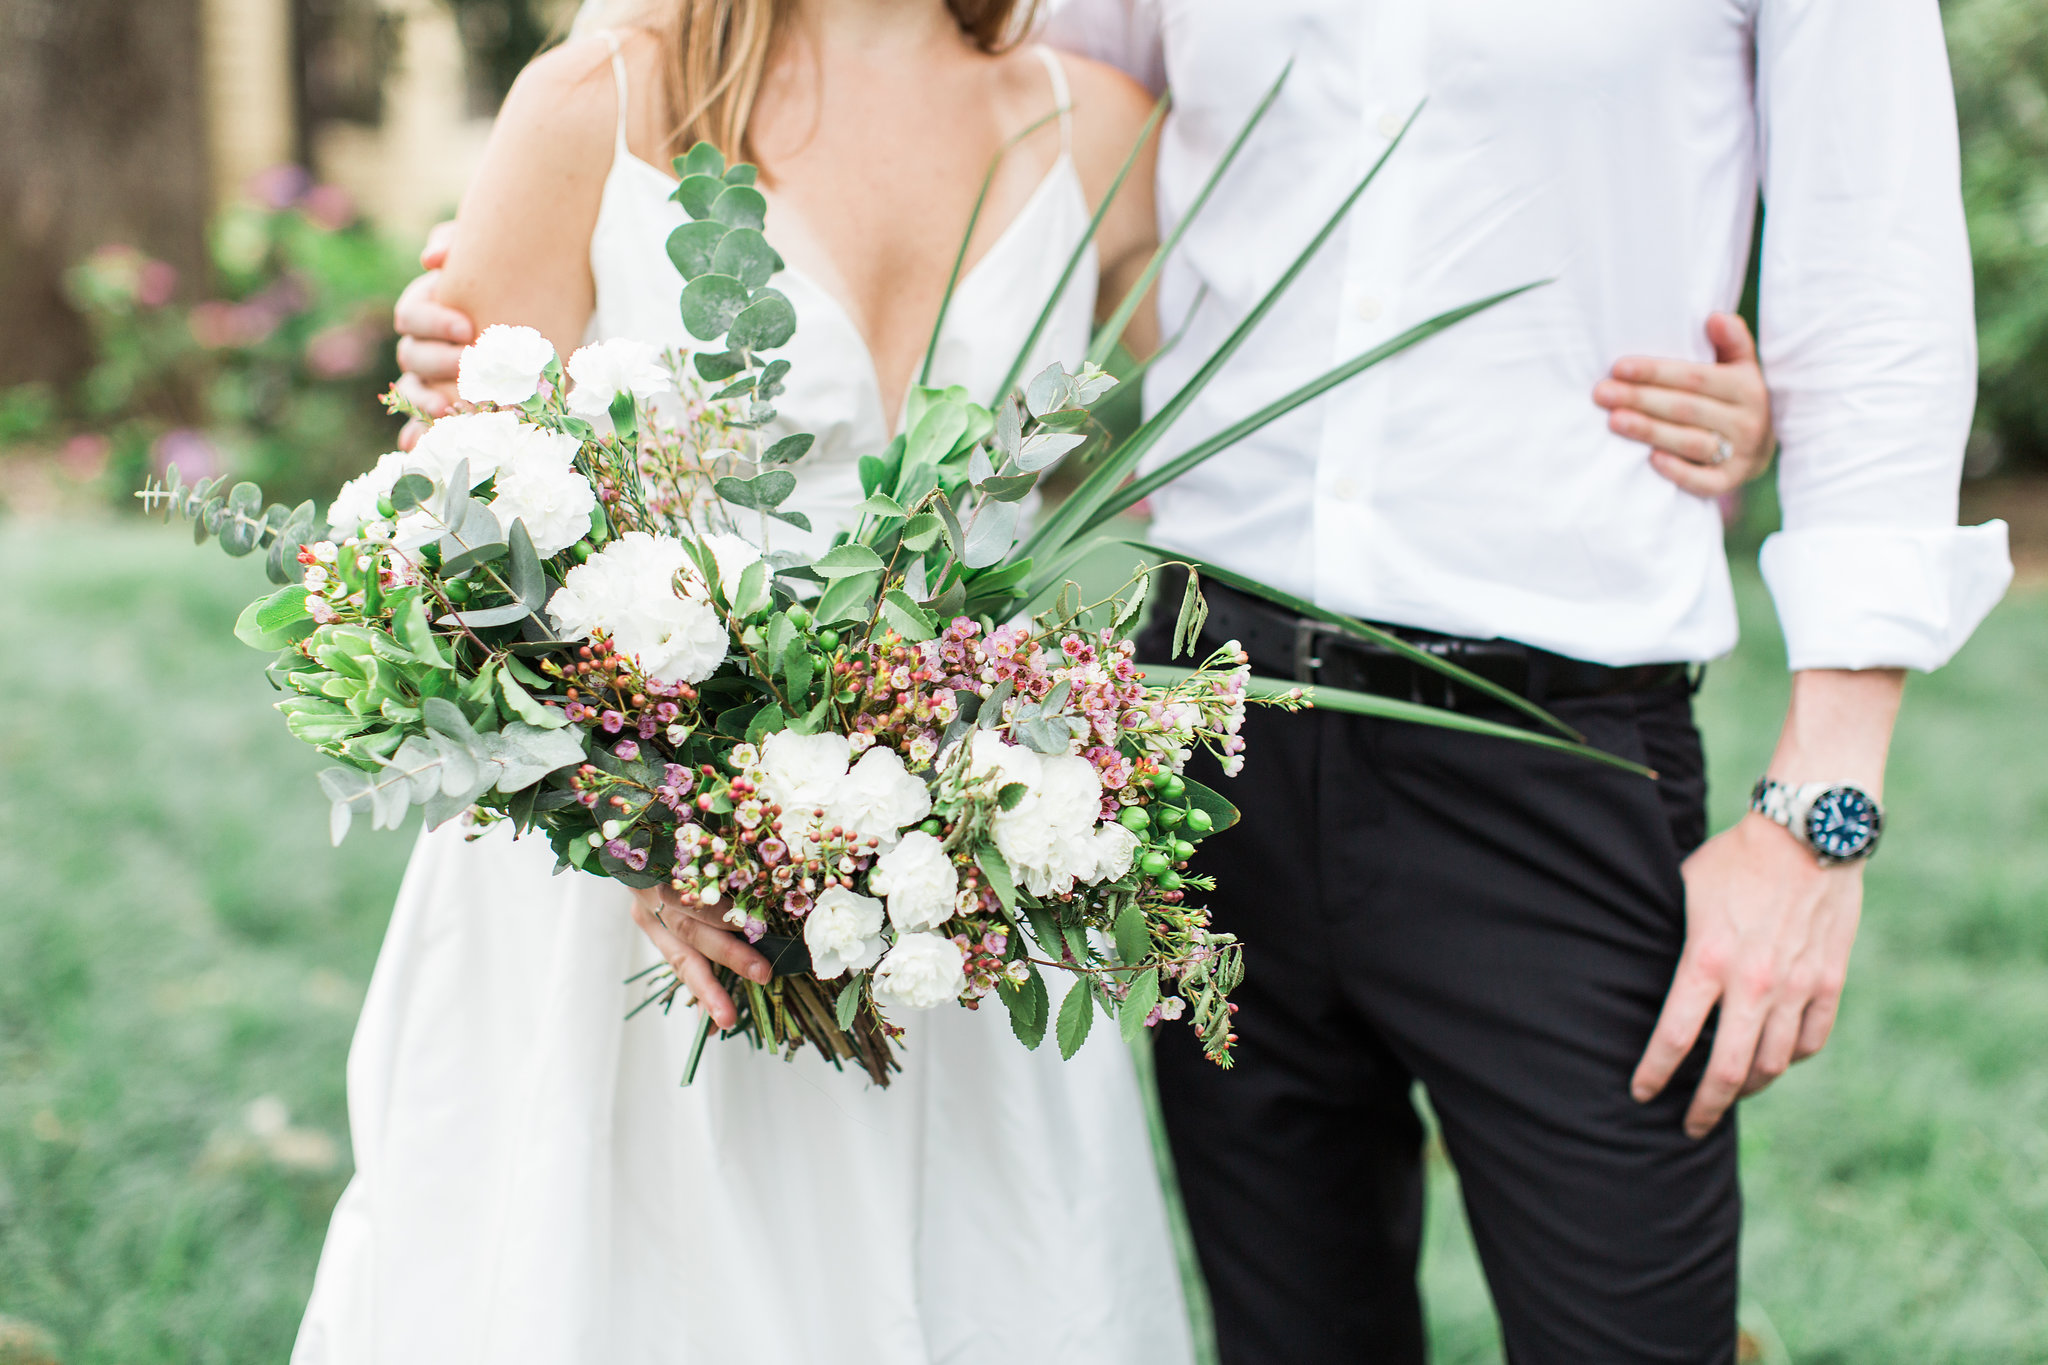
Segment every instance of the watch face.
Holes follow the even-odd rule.
[[[1838,787],[1825,792],[1815,801],[1808,818],[1808,831],[1812,847],[1823,856],[1833,859],[1850,859],[1867,853],[1876,841],[1881,828],[1882,818],[1878,805],[1869,795],[1854,787]]]

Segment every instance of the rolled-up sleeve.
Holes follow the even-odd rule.
[[[1765,219],[1761,306],[1762,350],[1783,451],[1779,479],[1784,528],[1764,544],[1760,563],[1781,617],[1791,668],[1939,667],[1951,657],[2002,595],[2012,576],[2004,524],[1956,526],[1960,469],[1974,405],[1976,357],[1970,260],[1962,204],[1953,95],[1937,0],[1759,0],[1755,46]]]

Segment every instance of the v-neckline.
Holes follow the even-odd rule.
[[[874,347],[845,300],[816,276],[785,260],[783,272],[802,281],[834,310],[857,345],[867,366],[869,388],[876,400],[889,441],[899,434],[908,409],[910,393],[915,387],[934,343],[944,341],[944,330],[914,356],[910,369],[911,377],[892,412],[882,389]],[[1003,251],[1025,220],[1031,216],[1071,165],[1071,153],[1063,150],[1024,202],[980,256],[963,270],[952,291],[951,304],[956,304],[985,265]],[[677,182],[673,176],[627,149],[622,156],[661,180],[671,190]],[[946,321],[949,325],[954,314],[950,305]]]

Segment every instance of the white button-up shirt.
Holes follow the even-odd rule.
[[[1795,667],[1940,666],[1961,644],[2010,581],[2004,525],[1957,528],[1957,486],[1976,385],[1973,309],[1952,94],[1936,0],[1060,0],[1047,24],[1050,40],[1175,91],[1159,159],[1161,225],[1176,222],[1257,100],[1290,58],[1291,80],[1161,279],[1161,319],[1170,333],[1207,288],[1186,337],[1147,381],[1151,405],[1175,391],[1248,310],[1421,101],[1422,117],[1348,220],[1177,429],[1165,456],[1440,311],[1535,279],[1553,282],[1437,336],[1247,440],[1153,497],[1155,539],[1356,616],[1465,635],[1510,638],[1607,664],[1710,659],[1730,649],[1738,629],[1717,508],[1657,476],[1642,445],[1611,435],[1590,391],[1622,354],[1711,358],[1705,320],[1739,300],[1759,193],[1766,204],[1760,339],[1782,445],[1783,526],[1761,555]]]

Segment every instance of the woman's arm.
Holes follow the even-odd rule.
[[[499,113],[481,164],[461,203],[452,244],[434,294],[439,303],[468,315],[478,329],[496,323],[522,324],[539,330],[565,359],[581,341],[595,304],[588,252],[611,156],[617,113],[608,44],[594,38],[568,44],[539,57],[519,76]]]
[[[1155,102],[1142,86],[1115,68],[1085,58],[1063,55],[1071,86],[1074,109],[1074,158],[1090,206],[1099,205],[1148,120]],[[1098,232],[1097,246],[1101,272],[1097,310],[1098,320],[1107,319],[1149,262],[1158,242],[1154,194],[1157,142],[1156,130],[1140,152]],[[1138,357],[1149,356],[1159,343],[1159,331],[1152,299],[1148,295],[1125,331],[1122,343]]]

